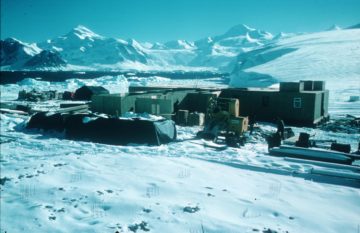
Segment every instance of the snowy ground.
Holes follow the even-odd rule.
[[[239,149],[231,148],[221,151],[201,146],[201,140],[193,139],[199,127],[178,127],[178,142],[156,147],[141,145],[115,146],[84,142],[65,140],[61,134],[43,134],[38,131],[28,131],[23,129],[25,117],[1,114],[1,177],[5,184],[1,185],[1,232],[143,232],[149,230],[153,232],[271,232],[265,230],[271,229],[277,232],[358,232],[360,228],[360,190],[358,184],[317,177],[311,173],[311,169],[326,169],[315,165],[290,162],[280,158],[267,156],[267,146],[264,139],[255,133],[252,141]],[[17,91],[23,88],[28,89],[34,87],[47,89],[52,88],[59,90],[75,88],[86,81],[75,80],[54,84],[30,80],[26,80],[19,84],[1,86],[1,101],[15,99]],[[340,142],[351,143],[354,149],[360,137],[360,134],[329,134],[317,129],[294,128],[296,133],[303,131],[314,133],[321,139],[336,139]],[[141,79],[126,80],[121,77],[109,78],[90,81],[99,84],[104,81],[113,92],[131,85],[150,84]],[[348,112],[355,105],[339,98],[337,104],[331,103],[330,110],[339,116]],[[150,80],[155,84],[175,84],[170,80],[155,77]],[[276,131],[274,126],[267,124],[260,124],[263,131]],[[206,80],[196,85],[213,85],[222,80]]]

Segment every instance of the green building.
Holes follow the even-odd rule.
[[[129,93],[123,94],[112,94],[96,95],[92,97],[91,107],[92,111],[111,115],[120,116],[126,112],[147,113],[162,116],[169,119],[180,109],[186,109],[192,112],[206,112],[210,98],[216,98],[220,92],[218,89],[218,91],[202,89],[186,88],[172,88],[150,87],[131,87]]]
[[[329,91],[325,89],[325,82],[321,81],[301,81],[299,82],[286,82],[280,83],[280,89],[240,88],[223,89],[219,97],[226,98],[235,98],[239,99],[240,105],[240,115],[254,117],[258,121],[267,121],[274,122],[279,117],[287,124],[304,126],[302,125],[311,126],[321,123],[329,118],[328,111]]]

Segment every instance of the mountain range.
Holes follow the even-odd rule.
[[[10,38],[0,41],[1,53],[0,67],[4,70],[20,70],[24,69],[31,70],[41,70],[45,69],[64,70],[117,70],[121,69],[140,70],[161,70],[165,69],[176,70],[191,69],[228,71],[228,66],[231,62],[239,53],[248,51],[273,41],[274,37],[271,33],[264,31],[251,28],[242,24],[233,27],[223,34],[217,36],[204,38],[196,41],[176,40],[163,43],[141,43],[133,39],[125,40],[113,38],[109,38],[99,35],[82,25],[76,27],[66,34],[53,39],[33,44],[26,43],[16,39]]]
[[[106,37],[97,34],[84,26],[77,26],[66,34],[46,41],[30,44],[13,38],[9,38],[0,41],[1,56],[0,61],[0,70],[37,70],[116,71],[120,70],[141,71],[207,71],[226,72],[231,73],[231,85],[240,86],[245,86],[255,82],[257,84],[270,85],[282,80],[315,79],[321,77],[355,77],[360,77],[360,48],[358,43],[360,39],[359,24],[343,29],[335,25],[328,29],[317,33],[280,33],[274,36],[269,32],[252,28],[244,24],[240,24],[229,29],[224,34],[200,39],[195,41],[175,40],[164,43],[141,43],[133,39],[126,40]]]

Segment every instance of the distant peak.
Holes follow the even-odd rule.
[[[293,33],[289,33],[282,32],[278,33],[275,37],[272,38],[275,40],[281,39],[284,38],[290,37],[296,35]]]
[[[19,43],[23,44],[23,42],[15,38],[11,37],[7,38],[3,41],[10,43],[18,42]]]
[[[232,29],[236,29],[250,31],[251,31],[256,29],[252,28],[245,24],[238,24],[237,26],[236,24],[233,28],[232,26]]]
[[[136,48],[142,48],[142,46],[139,42],[134,39],[128,39],[127,41],[129,45],[130,45]]]
[[[81,25],[79,25],[75,27],[74,30],[83,30],[92,31],[86,27],[87,26]]]
[[[230,36],[231,34],[231,36],[242,35],[246,35],[247,32],[248,34],[248,32],[256,30],[256,29],[250,27],[244,24],[241,24],[234,26],[227,31],[226,34]]]
[[[77,26],[71,30],[68,34],[77,36],[78,37],[81,39],[90,38],[88,39],[97,38],[102,38],[101,36],[95,33],[88,28],[83,25],[79,25]]]
[[[342,28],[335,24],[333,25],[326,30],[328,31],[341,30],[342,30]]]
[[[132,45],[137,45],[140,43],[134,39],[131,38],[127,40],[128,43]]]

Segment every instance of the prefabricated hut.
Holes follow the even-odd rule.
[[[201,91],[193,89],[179,88],[175,89],[169,88],[149,88],[148,90],[141,86],[140,91],[132,89],[130,93],[124,94],[116,94],[94,95],[92,99],[91,107],[92,111],[96,112],[105,113],[111,115],[120,116],[126,112],[147,113],[162,116],[170,120],[179,109],[186,109],[192,112],[206,112],[210,99],[216,97],[220,93],[215,93],[211,91]]]
[[[254,117],[259,121],[267,121],[274,122],[278,117],[284,120],[285,124],[296,125],[305,125],[310,126],[318,124],[324,120],[328,119],[328,111],[329,91],[325,89],[325,82],[321,81],[302,81],[298,82],[282,82],[279,89],[261,88],[232,88],[222,90],[220,97],[225,98],[235,98],[239,99],[240,105],[240,115]]]

